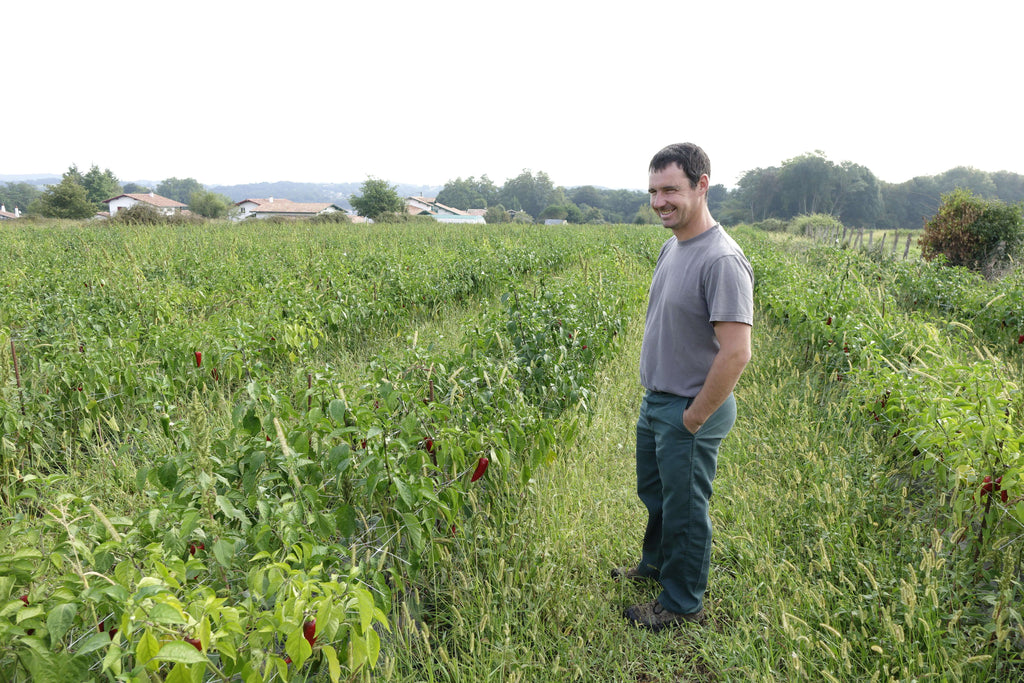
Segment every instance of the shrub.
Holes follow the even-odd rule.
[[[322,213],[308,219],[309,222],[315,224],[346,224],[350,222],[348,215],[342,211],[334,211],[332,212]]]
[[[755,229],[771,232],[785,232],[788,226],[788,222],[782,219],[776,218],[768,218],[752,225]]]
[[[842,223],[832,215],[816,213],[797,216],[789,223],[788,230],[795,234],[810,237],[820,237],[826,234],[834,232],[841,232],[843,228]]]
[[[144,225],[156,225],[166,223],[166,217],[155,208],[147,204],[140,202],[126,209],[121,210],[112,215],[110,220],[115,223],[131,226]]]
[[[974,195],[970,190],[959,188],[943,196],[938,212],[925,223],[923,233],[919,241],[924,259],[930,260],[940,255],[944,256],[949,265],[966,267],[976,271],[989,273],[1018,254],[1024,241],[1024,217],[1021,205],[1008,205],[998,200],[988,200]]]

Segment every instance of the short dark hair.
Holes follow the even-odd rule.
[[[684,172],[688,178],[692,189],[696,187],[702,175],[706,174],[710,179],[710,160],[702,148],[692,143],[677,143],[666,146],[652,158],[649,168],[649,172],[660,172],[672,164],[678,165]]]

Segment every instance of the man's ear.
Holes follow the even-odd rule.
[[[702,192],[706,196],[708,192],[710,185],[710,180],[708,174],[702,174],[698,182],[698,190]]]

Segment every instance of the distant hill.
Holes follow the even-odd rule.
[[[310,183],[279,181],[237,185],[219,185],[207,186],[208,190],[224,195],[236,202],[249,198],[262,198],[273,197],[284,198],[296,202],[334,202],[350,210],[351,206],[349,199],[355,195],[359,195],[362,182],[338,183]],[[400,196],[436,196],[444,186],[432,186],[397,184],[397,191]]]
[[[37,187],[43,188],[47,185],[58,184],[61,180],[61,175],[45,174],[0,174],[0,183],[15,183],[24,182]]]

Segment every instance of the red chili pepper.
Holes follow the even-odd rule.
[[[198,351],[194,352],[196,367],[200,367],[202,362],[202,352]]]
[[[185,638],[185,642],[186,642],[194,646],[198,651],[202,652],[202,644],[200,640],[196,638]]]
[[[303,635],[311,647],[315,645],[316,638],[315,634],[316,630],[316,623],[315,619],[310,619],[303,624]]]
[[[1024,344],[1024,334],[1020,335],[1017,341],[1018,344]]]
[[[475,482],[482,477],[488,467],[489,461],[487,457],[480,457],[476,468],[471,478],[471,482]]]

